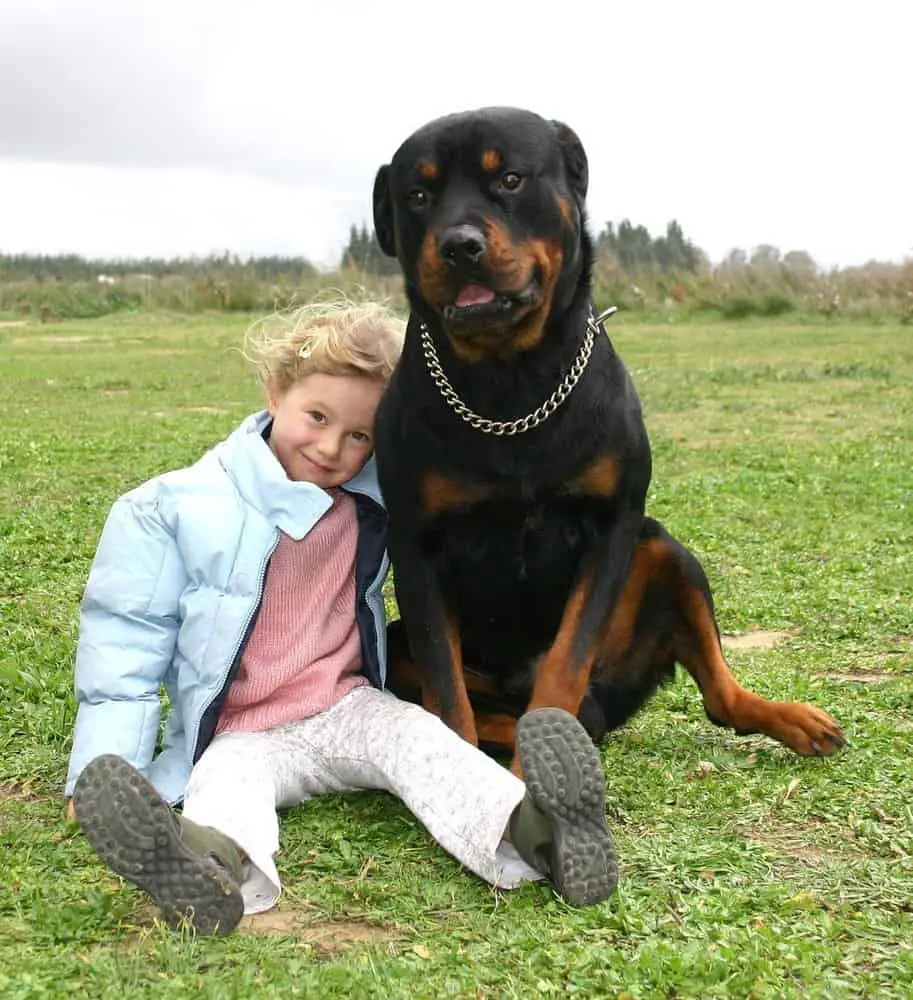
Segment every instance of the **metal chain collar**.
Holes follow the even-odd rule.
[[[485,433],[500,436],[510,436],[525,432],[539,425],[551,416],[566,400],[577,384],[588,364],[599,325],[616,312],[618,307],[611,307],[595,318],[591,311],[587,319],[587,330],[579,351],[569,371],[548,399],[535,410],[523,417],[509,421],[496,421],[483,417],[467,407],[456,392],[443,370],[433,341],[424,321],[420,321],[421,340],[424,357],[431,377],[445,401],[459,417],[475,429]]]

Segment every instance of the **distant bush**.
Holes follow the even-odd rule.
[[[758,313],[757,305],[754,300],[746,296],[735,296],[721,301],[719,309],[724,318],[735,319],[747,318]]]
[[[782,260],[773,248],[763,248],[766,252],[758,260],[734,253],[716,267],[705,261],[697,270],[671,270],[649,265],[628,273],[610,256],[598,259],[594,267],[594,290],[598,302],[616,304],[621,309],[660,319],[715,314],[726,319],[771,318],[793,313],[804,316],[865,318],[874,321],[891,318],[913,324],[913,259],[900,264],[873,263],[860,267],[820,272],[805,254],[787,254]]]
[[[643,227],[608,229],[601,235],[601,254],[593,265],[593,295],[600,306],[613,304],[626,313],[655,319],[715,315],[732,321],[754,317],[772,318],[792,313],[833,319],[843,316],[879,322],[890,319],[913,325],[913,259],[901,264],[872,263],[859,267],[821,272],[807,254],[793,251],[782,256],[774,247],[757,247],[751,256],[735,249],[715,267],[670,224],[666,236],[652,241]],[[362,291],[404,307],[403,285],[393,260],[384,274],[378,269],[374,244],[365,232],[355,231],[365,264],[359,267],[349,254],[343,267],[323,274],[301,258],[258,258],[243,262],[232,255],[173,261],[90,261],[70,256],[55,258],[0,255],[0,311],[53,319],[88,318],[123,310],[157,309],[184,312],[220,311],[263,312],[311,299],[331,287],[352,295]],[[618,252],[635,262],[622,268]]]
[[[49,284],[19,282],[7,284],[0,283],[0,310],[38,316],[44,320],[74,318],[94,318],[114,312],[141,308],[143,301],[139,295],[126,289],[117,287],[97,287],[84,282]]]
[[[110,283],[65,280],[0,282],[0,312],[37,316],[44,321],[92,318],[120,311],[150,309],[192,313],[209,311],[266,312],[309,300],[331,288],[354,297],[363,292],[401,304],[403,299],[400,278],[377,278],[350,269],[323,275],[313,271],[295,280],[287,276],[274,281],[261,280],[253,273],[239,270],[192,275],[173,274],[161,277],[127,275]]]

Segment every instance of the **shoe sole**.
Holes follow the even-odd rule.
[[[573,906],[593,905],[608,897],[616,889],[618,874],[614,843],[605,818],[605,780],[600,758],[589,736],[576,718],[561,709],[543,708],[526,713],[517,723],[517,745],[525,783],[537,807],[552,820],[554,833],[550,861],[552,882],[562,897]]]
[[[126,761],[116,755],[104,755],[91,761],[77,780],[73,797],[75,811],[81,827],[95,851],[109,868],[146,891],[159,908],[165,921],[173,927],[188,925],[202,935],[227,935],[242,918],[244,904],[238,885],[215,861],[191,851],[183,844],[176,818],[168,805],[146,779]]]

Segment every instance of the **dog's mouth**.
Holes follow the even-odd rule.
[[[541,297],[539,282],[534,279],[520,292],[499,292],[485,285],[474,283],[468,283],[460,287],[453,302],[442,306],[443,319],[453,328],[454,332],[469,335],[478,330],[489,328],[494,324],[511,324],[519,319],[537,305]]]

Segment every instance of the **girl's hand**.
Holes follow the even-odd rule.
[[[67,800],[66,817],[70,820],[76,821],[77,818],[72,798]]]

